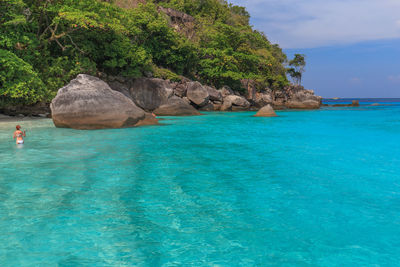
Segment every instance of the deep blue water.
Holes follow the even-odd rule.
[[[326,104],[343,104],[341,103],[351,104],[353,100],[358,100],[361,106],[362,105],[370,105],[374,103],[379,103],[384,105],[387,104],[392,104],[396,105],[400,103],[400,98],[340,98],[336,99],[328,98],[327,99],[323,99],[323,103]]]
[[[124,129],[85,131],[54,128],[50,119],[20,123],[28,131],[25,146],[17,147],[11,137],[15,123],[0,123],[0,266],[400,266],[400,105],[355,108],[325,108],[315,111],[281,111],[276,118],[252,118],[253,112],[215,113],[194,117],[170,117],[162,122],[166,125]]]

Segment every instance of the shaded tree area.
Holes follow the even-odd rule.
[[[95,75],[99,72],[128,77],[139,77],[150,71],[157,77],[178,80],[183,76],[216,86],[228,85],[240,91],[240,79],[252,79],[258,81],[262,86],[279,89],[288,84],[285,67],[286,57],[278,45],[271,44],[263,33],[253,30],[249,24],[249,14],[243,7],[235,6],[219,0],[197,0],[137,1],[122,4],[115,1],[83,0],[0,0],[0,101],[16,100],[22,103],[34,103],[38,101],[47,101],[54,97],[58,88],[62,87],[79,73],[85,73]],[[189,38],[170,27],[169,17],[158,10],[158,6],[169,7],[193,16],[195,20],[195,38]]]
[[[302,77],[302,76],[305,71],[305,66],[306,64],[305,59],[305,55],[301,54],[295,54],[293,59],[288,62],[289,63],[289,67],[287,70],[287,72],[289,75],[293,80],[296,85],[301,85]]]

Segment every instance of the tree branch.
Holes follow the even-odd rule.
[[[80,50],[78,51],[82,54],[85,54],[85,52],[78,47],[75,43],[72,38],[69,34],[65,35],[70,39],[71,43],[74,45],[77,50]]]

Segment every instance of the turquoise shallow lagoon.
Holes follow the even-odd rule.
[[[399,266],[400,255],[400,105],[352,108],[326,108],[316,111],[292,111],[278,112],[278,118],[254,118],[254,112],[214,113],[196,117],[169,117],[162,122],[166,125],[137,128],[87,131],[54,128],[51,120],[40,120],[20,123],[28,130],[25,146],[17,147],[11,137],[15,123],[0,123],[0,266]]]

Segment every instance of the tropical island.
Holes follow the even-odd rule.
[[[275,109],[315,109],[321,107],[321,99],[310,90],[305,90],[300,84],[305,63],[303,55],[297,55],[290,61],[278,45],[271,43],[263,33],[253,29],[249,22],[249,13],[242,7],[216,0],[150,1],[125,0],[105,1],[92,0],[76,1],[44,1],[40,2],[3,0],[0,9],[0,64],[0,112],[9,115],[33,115],[50,116],[50,103],[56,96],[58,90],[77,78],[72,87],[79,91],[60,97],[70,102],[54,101],[53,120],[58,114],[77,113],[79,118],[86,112],[91,112],[92,107],[74,102],[77,98],[86,103],[90,99],[108,99],[94,104],[102,106],[101,114],[111,114],[109,120],[116,116],[115,107],[126,101],[123,97],[133,100],[133,106],[129,103],[128,111],[135,115],[119,118],[126,120],[130,118],[129,122],[113,125],[128,126],[152,123],[150,112],[160,115],[199,115],[198,110],[212,111],[217,110],[227,111],[254,110],[270,105]],[[95,78],[97,86],[88,85]],[[290,83],[289,75],[296,84]],[[105,89],[102,94],[97,87]],[[114,98],[116,90],[121,93]],[[59,126],[68,125],[60,121]],[[119,113],[127,113],[122,108]],[[67,102],[72,106],[66,107]],[[151,119],[146,122],[145,117]]]
[[[399,1],[367,1],[362,5],[356,0],[308,1],[244,1],[245,8],[221,0],[0,0],[0,266],[359,266],[398,266],[400,261],[399,229],[400,199],[400,98],[367,98],[366,97],[399,97],[400,36],[398,30]],[[323,100],[302,84],[325,96]],[[306,63],[307,54],[307,77],[303,77]]]

